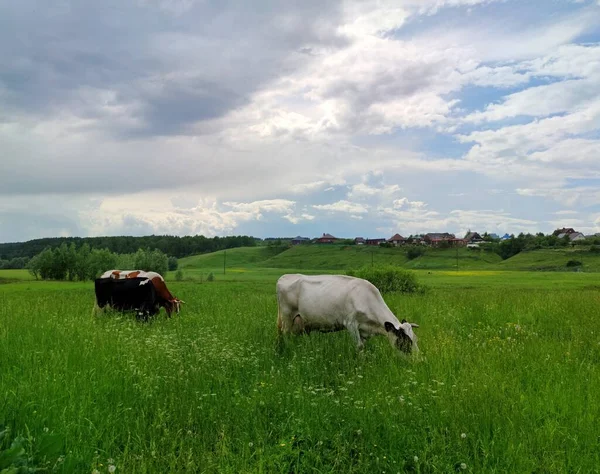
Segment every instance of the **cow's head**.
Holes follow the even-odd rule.
[[[167,300],[166,309],[167,309],[169,313],[174,312],[179,315],[181,305],[186,303],[178,298],[174,298],[168,301]]]
[[[393,344],[400,350],[406,353],[410,353],[413,351],[418,352],[417,335],[413,332],[413,328],[419,327],[419,325],[414,323],[410,323],[403,319],[398,329],[390,322],[385,322],[384,326]]]

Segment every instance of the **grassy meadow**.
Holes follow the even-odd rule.
[[[218,254],[205,266],[202,255],[181,263],[187,279],[177,283],[170,274],[168,284],[174,294],[187,302],[181,315],[168,320],[163,313],[149,324],[138,323],[131,315],[90,315],[94,300],[93,283],[39,282],[5,271],[0,275],[0,424],[10,428],[10,439],[21,435],[32,464],[50,472],[151,473],[181,472],[232,473],[362,473],[383,472],[446,473],[450,472],[529,473],[599,472],[600,367],[600,275],[591,273],[422,270],[416,273],[428,290],[420,295],[385,294],[385,300],[398,317],[419,323],[419,356],[402,356],[383,337],[369,340],[363,352],[357,352],[347,332],[276,338],[275,280],[294,266],[260,268],[254,248],[224,275],[218,273]],[[209,283],[196,277],[214,269],[216,280]],[[270,263],[282,255],[262,255]],[[337,271],[316,266],[311,272]],[[0,439],[0,450],[10,443]]]

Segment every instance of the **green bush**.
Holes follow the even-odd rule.
[[[182,281],[184,276],[183,273],[183,272],[180,268],[175,274],[175,279],[178,281]]]
[[[583,265],[582,262],[581,262],[577,260],[570,260],[566,263],[566,267],[578,267]]]
[[[414,246],[410,248],[409,248],[407,252],[407,258],[410,260],[414,259],[425,254],[426,250],[421,246]]]
[[[215,278],[213,273],[211,273],[213,272],[209,273],[207,277],[207,281],[211,282],[214,281]]]
[[[372,267],[366,266],[356,270],[351,270],[346,273],[349,275],[367,280],[377,287],[381,293],[397,292],[412,293],[422,291],[422,287],[418,282],[415,273],[392,266],[384,266]]]

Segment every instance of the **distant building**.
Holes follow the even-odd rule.
[[[501,238],[495,233],[489,233],[488,235],[491,239],[495,240],[499,240]]]
[[[437,247],[443,242],[447,242],[451,246],[461,246],[465,245],[465,241],[462,239],[457,239],[454,234],[446,233],[429,233],[424,235],[424,240],[428,246]]]
[[[365,239],[362,237],[356,237],[354,240],[355,244],[358,245],[364,245],[365,243]]]
[[[387,242],[393,244],[391,245],[398,246],[403,245],[405,244],[407,239],[406,239],[399,234],[397,233],[389,239],[388,238]]]
[[[468,231],[463,240],[468,244],[478,244],[482,242],[484,242],[484,240],[481,236],[481,235],[476,232],[474,232]]]
[[[365,241],[366,245],[370,245],[377,246],[382,243],[385,243],[387,239],[383,238],[375,238],[371,239],[367,238]]]
[[[324,234],[320,237],[316,239],[317,243],[335,243],[338,239],[330,234],[326,233],[322,233]]]
[[[291,240],[292,245],[297,245],[301,244],[308,243],[310,242],[310,238],[306,237],[297,236]]]
[[[556,229],[553,233],[554,236],[558,236],[560,239],[561,237],[560,236],[566,234],[571,234],[577,232],[572,228],[563,228],[559,229]]]
[[[501,238],[501,240],[509,240],[511,238],[509,234],[507,233],[505,233]]]
[[[582,240],[586,239],[585,238],[584,234],[583,234],[579,232],[573,232],[569,233],[561,233],[556,236],[561,239],[565,237],[568,237],[571,242]]]

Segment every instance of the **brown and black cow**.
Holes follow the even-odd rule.
[[[159,308],[164,307],[169,318],[173,312],[179,313],[180,307],[184,302],[171,294],[166,285],[164,279],[159,273],[153,272],[148,272],[137,270],[109,270],[101,275],[100,280],[106,279],[115,280],[122,280],[135,279],[141,281],[140,279],[146,279],[153,285],[155,292],[156,304]],[[97,304],[100,306],[97,293]]]

